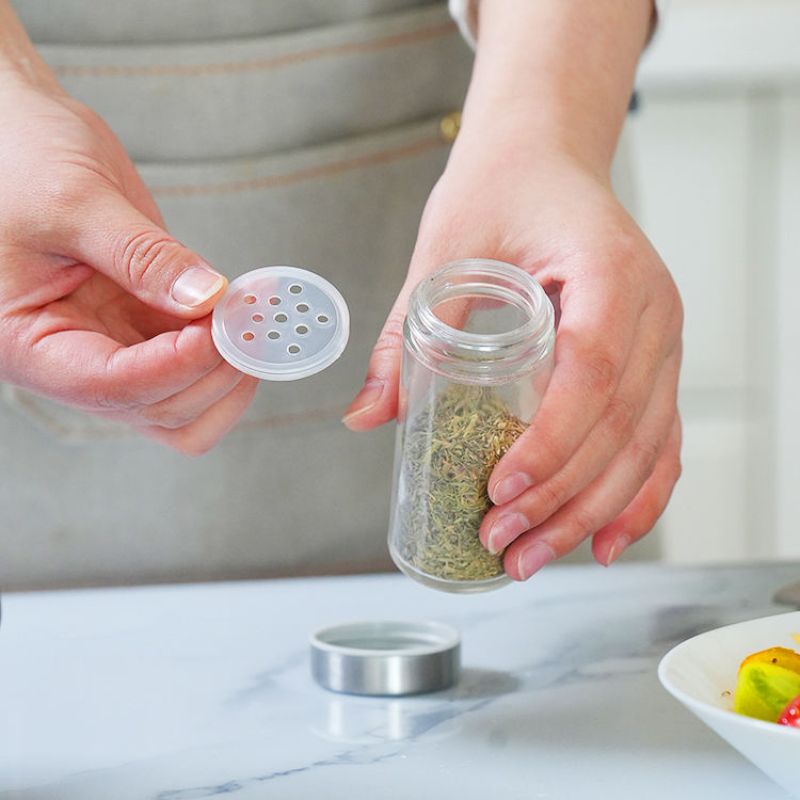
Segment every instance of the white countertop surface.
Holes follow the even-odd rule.
[[[356,800],[590,798],[785,798],[783,793],[667,695],[655,678],[657,661],[677,641],[718,625],[781,610],[769,604],[774,588],[799,576],[798,565],[678,570],[646,565],[617,565],[608,570],[595,566],[549,567],[529,583],[478,596],[451,596],[427,590],[398,575],[5,595],[0,633],[0,717],[3,733],[0,755],[0,798],[18,800],[198,800],[221,797],[233,800],[316,798]],[[363,618],[431,618],[455,624],[463,633],[463,679],[449,692],[403,699],[337,696],[316,686],[308,676],[308,632],[324,624]]]

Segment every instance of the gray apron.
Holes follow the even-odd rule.
[[[462,104],[473,57],[440,3],[415,0],[57,0],[15,0],[14,7],[67,90],[101,114],[124,143],[154,194],[171,232],[231,278],[254,267],[289,263],[319,272],[340,288],[352,309],[351,340],[343,359],[323,373],[297,383],[263,383],[245,420],[211,453],[193,460],[141,439],[127,429],[67,409],[7,386],[0,407],[0,503],[3,525],[0,583],[4,588],[356,571],[389,566],[385,542],[393,446],[393,426],[359,436],[344,429],[339,417],[361,385],[370,351],[405,275],[423,205],[446,160],[449,145],[438,132],[442,117]]]

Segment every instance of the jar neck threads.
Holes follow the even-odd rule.
[[[408,350],[428,368],[441,375],[461,382],[490,385],[505,383],[534,368],[551,353],[555,339],[553,306],[540,285],[526,272],[510,264],[489,259],[466,259],[447,264],[418,285],[411,297],[405,325],[405,339]]]

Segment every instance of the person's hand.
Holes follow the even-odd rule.
[[[493,552],[505,548],[504,569],[513,579],[525,580],[546,563],[567,553],[591,535],[595,559],[606,565],[652,528],[665,506],[679,474],[680,426],[676,397],[681,348],[682,307],[676,288],[665,266],[643,234],[614,197],[607,182],[564,154],[544,156],[498,147],[493,158],[477,150],[452,161],[428,200],[406,282],[372,354],[365,385],[344,417],[352,430],[367,430],[395,418],[397,410],[403,322],[410,293],[434,268],[459,258],[486,257],[514,263],[532,273],[548,292],[560,292],[560,314],[553,377],[532,424],[495,468],[488,490],[494,503],[481,528],[481,542]]]
[[[224,363],[213,346],[208,315],[226,286],[225,279],[195,254],[168,235],[157,207],[117,138],[98,116],[65,94],[42,69],[31,78],[0,71],[0,363],[0,379],[105,418],[127,422],[146,435],[191,455],[207,451],[235,424],[252,399],[257,382]]]

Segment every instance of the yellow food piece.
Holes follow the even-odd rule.
[[[772,663],[800,674],[800,654],[790,649],[782,647],[775,647],[757,652],[745,658],[740,667],[740,670],[747,665],[755,663]]]
[[[734,700],[734,710],[740,714],[776,723],[787,703],[800,694],[800,654],[786,648],[775,647],[750,655],[741,663]]]

